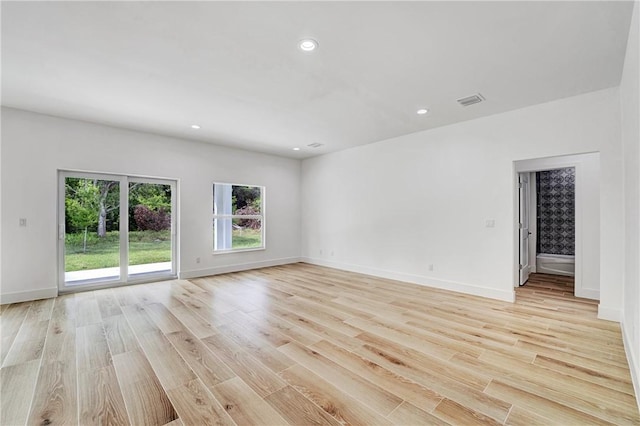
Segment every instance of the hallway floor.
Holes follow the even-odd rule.
[[[590,299],[580,298],[574,296],[574,277],[546,274],[532,273],[525,285],[516,289],[516,298],[518,303],[545,309],[568,313],[577,314],[584,317],[593,319],[597,318],[598,301]]]

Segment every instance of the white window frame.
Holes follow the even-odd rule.
[[[265,211],[266,205],[265,201],[266,197],[266,187],[264,186],[251,184],[242,184],[223,182],[213,182],[211,187],[213,214],[212,226],[213,242],[213,255],[234,253],[266,250],[266,216]],[[216,247],[217,243],[216,232],[214,225],[215,221],[221,219],[255,219],[260,220],[261,226],[261,247],[219,249]],[[223,214],[217,214],[216,212],[217,208],[214,196],[216,185],[230,185],[233,190],[233,186],[253,187],[260,188],[261,193],[260,197],[261,201],[261,215],[245,215]]]

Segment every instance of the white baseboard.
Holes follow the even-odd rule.
[[[303,257],[301,261],[312,264],[322,266],[359,273],[400,281],[441,289],[453,291],[483,297],[510,302],[515,302],[515,291],[510,285],[508,290],[501,290],[476,286],[470,284],[436,279],[431,277],[384,270],[363,266],[336,262],[313,258]]]
[[[599,290],[583,289],[581,289],[575,288],[575,296],[577,297],[590,299],[595,300],[600,300],[600,294]]]
[[[598,304],[598,313],[597,317],[600,319],[612,321],[620,323],[621,318],[621,314],[620,309],[603,306],[602,304]]]
[[[293,257],[289,258],[285,258],[262,261],[246,263],[228,265],[210,268],[186,271],[182,271],[178,274],[180,279],[188,279],[234,272],[238,272],[242,271],[286,264],[297,263],[301,261],[300,257]]]
[[[267,267],[300,262],[302,260],[298,257],[291,257],[271,260],[247,263],[229,265],[205,269],[186,271],[182,271],[179,275],[179,279],[187,279],[232,272],[236,272]],[[55,297],[58,295],[58,287],[43,289],[19,292],[5,293],[0,294],[0,304],[5,304],[22,302],[48,298]]]
[[[621,328],[624,346],[628,364],[631,373],[632,383],[634,388],[636,399],[637,404],[640,411],[640,360],[637,358],[640,357],[640,353],[634,352],[631,339],[627,334],[624,325],[624,320],[621,324]],[[636,347],[636,351],[640,350]]]
[[[0,304],[5,304],[22,302],[43,299],[55,297],[58,295],[58,287],[44,289],[34,290],[18,292],[6,293],[0,294]]]

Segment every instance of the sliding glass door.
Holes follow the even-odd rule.
[[[120,266],[120,246],[119,233],[120,213],[119,206],[121,181],[112,177],[98,175],[90,176],[64,176],[64,220],[60,225],[64,230],[64,261],[65,281],[69,283],[103,280],[105,281],[120,280],[121,275]]]
[[[176,276],[175,235],[175,220],[176,186],[174,181],[146,178],[74,172],[60,172],[59,191],[59,227],[58,231],[60,260],[59,284],[61,292],[123,284],[137,281],[158,279]]]
[[[172,243],[172,207],[173,189],[171,183],[155,183],[150,180],[135,179],[131,178],[128,182],[129,187],[128,196],[129,227],[128,238],[128,276],[135,276],[152,273],[172,272],[172,260],[173,256]]]

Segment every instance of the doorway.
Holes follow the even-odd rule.
[[[600,159],[599,152],[525,160],[514,162],[515,186],[514,206],[515,210],[514,231],[514,288],[526,283],[532,273],[542,273],[556,284],[564,285],[573,271],[575,283],[574,294],[579,297],[599,300],[600,286]],[[552,195],[539,193],[543,185],[550,188],[552,192],[571,192],[572,199],[555,200]],[[561,187],[560,179],[569,181],[575,186],[571,190]],[[548,210],[542,222],[538,214],[539,207]],[[552,234],[539,235],[542,227],[550,229]],[[535,275],[535,281],[542,277]]]
[[[176,181],[163,179],[81,172],[61,171],[59,175],[59,198],[58,204],[59,289],[61,293],[176,277]]]
[[[519,252],[520,286],[529,283],[530,274],[535,274],[532,282],[550,287],[561,287],[564,293],[573,293],[575,266],[575,168],[568,167],[541,171],[519,173],[519,189],[520,243]]]

